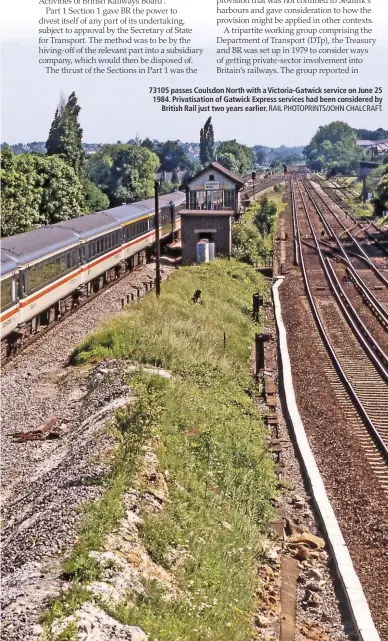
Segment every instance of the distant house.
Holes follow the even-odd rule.
[[[388,153],[388,139],[384,139],[382,140],[377,140],[373,141],[369,140],[358,140],[357,143],[358,146],[366,150],[370,150],[372,153],[372,157],[376,157],[381,156]]]
[[[156,178],[161,181],[166,182],[172,182],[173,172],[161,171],[156,174]],[[187,170],[179,170],[179,169],[176,171],[178,178],[179,185],[183,183],[187,174]]]

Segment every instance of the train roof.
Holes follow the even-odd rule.
[[[1,275],[3,276],[13,272],[18,266],[18,261],[15,257],[11,255],[5,250],[2,247],[0,252],[1,270]]]
[[[2,248],[15,257],[20,265],[27,264],[52,253],[67,247],[75,243],[79,240],[78,235],[72,231],[61,227],[57,225],[48,225],[20,234],[3,238],[1,244]]]
[[[186,196],[185,192],[180,191],[176,191],[168,194],[163,195],[159,197],[159,203],[160,207],[164,207],[169,205],[170,201],[174,203],[175,206],[186,202]],[[153,198],[152,201],[153,203]]]
[[[154,208],[149,205],[148,201],[140,201],[140,202],[127,205],[123,205],[107,210],[111,216],[113,216],[120,224],[134,220],[138,218],[146,215],[153,212]]]
[[[141,216],[153,213],[154,209],[154,197],[139,202],[102,211],[34,229],[28,232],[7,237],[2,239],[1,246],[6,253],[1,259],[1,268],[3,274],[13,270],[11,259],[20,265],[25,265],[72,245],[86,238],[95,236],[116,229],[125,222],[135,220]],[[167,206],[172,202],[177,206],[185,201],[185,196],[183,192],[176,191],[159,197],[159,204],[161,208]]]
[[[119,228],[119,222],[115,217],[111,215],[109,211],[98,212],[71,219],[52,225],[52,227],[57,227],[66,230],[70,230],[76,233],[78,237],[82,240],[86,238],[95,236],[99,234],[106,233],[112,230]]]
[[[136,203],[121,206],[107,210],[109,214],[113,216],[122,223],[131,221],[143,216],[145,216],[154,212],[154,198],[150,198]],[[161,208],[169,205],[170,201],[174,203],[174,205],[178,205],[185,201],[186,196],[184,192],[179,191],[160,196],[159,197],[159,207]]]

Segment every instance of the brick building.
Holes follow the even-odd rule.
[[[218,162],[214,162],[196,175],[188,184],[186,190],[186,208],[180,212],[181,218],[182,255],[184,264],[196,262],[197,242],[205,238],[215,245],[215,255],[231,256],[231,232],[232,218],[240,209],[240,193],[244,185],[243,179],[223,167]]]

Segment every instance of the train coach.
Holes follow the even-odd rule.
[[[120,276],[124,271],[133,269],[144,261],[147,250],[155,243],[155,224],[154,199],[142,201],[75,218],[2,239],[1,246],[1,337],[2,359],[17,349],[28,339],[80,304],[82,300],[97,292]],[[165,240],[180,230],[180,211],[185,204],[185,193],[175,192],[160,197],[160,238]]]

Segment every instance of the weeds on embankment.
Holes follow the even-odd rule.
[[[283,211],[287,204],[283,201],[284,189],[284,185],[275,185],[274,189],[268,192],[253,202],[242,217],[241,221],[232,227],[233,250],[233,255],[239,260],[246,263],[257,266],[267,266],[271,261],[270,257],[274,247],[274,243],[277,235],[279,214]]]
[[[78,604],[84,600],[88,582],[98,576],[98,568],[88,552],[102,548],[107,532],[117,525],[123,514],[122,499],[126,488],[136,482],[136,473],[144,445],[152,441],[160,470],[167,480],[169,499],[161,510],[143,514],[141,537],[150,557],[173,576],[177,586],[176,595],[167,597],[162,583],[146,583],[146,597],[128,599],[115,606],[104,604],[106,611],[123,623],[140,626],[152,640],[219,641],[247,641],[252,639],[257,583],[257,566],[265,529],[272,509],[269,500],[275,488],[271,460],[266,451],[263,426],[255,404],[256,388],[250,373],[250,355],[257,324],[253,323],[249,312],[254,291],[264,292],[266,282],[251,268],[233,261],[218,260],[208,265],[183,268],[164,284],[159,300],[152,294],[106,323],[76,350],[75,359],[77,363],[95,362],[107,358],[125,359],[138,364],[162,367],[173,374],[169,380],[154,374],[132,373],[128,381],[136,399],[117,414],[118,451],[115,464],[102,498],[88,508],[78,541],[64,567],[73,584],[66,596],[52,605],[49,623],[70,609],[63,606],[72,595],[79,594]],[[202,290],[201,302],[194,304],[191,299],[196,289]]]

